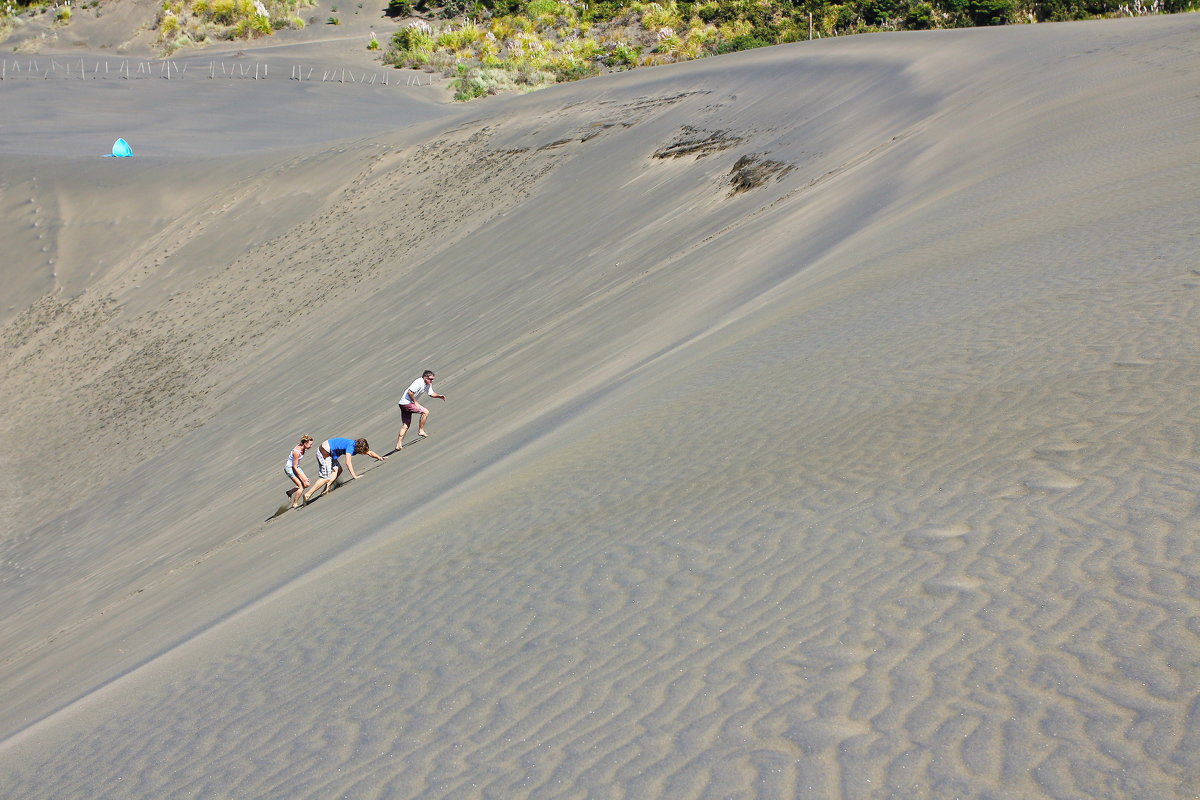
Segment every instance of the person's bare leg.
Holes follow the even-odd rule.
[[[304,501],[307,503],[314,494],[324,485],[329,482],[330,479],[326,478],[318,478],[317,482],[314,482],[308,491],[304,495]]]
[[[303,497],[303,487],[301,482],[298,477],[292,477],[291,479],[295,485],[295,488],[289,493],[291,497],[292,501],[290,508],[296,508]]]
[[[426,437],[428,435],[424,430],[426,421],[429,415],[428,410],[420,415],[419,421],[418,432],[418,436],[422,437]]]
[[[402,449],[403,441],[404,437],[409,429],[409,424],[405,422],[400,430],[395,448],[398,451]]]

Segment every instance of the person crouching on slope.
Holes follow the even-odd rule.
[[[303,496],[306,503],[318,490],[323,488],[322,494],[326,494],[340,472],[339,458],[344,454],[346,467],[353,479],[359,478],[352,467],[352,456],[365,454],[378,461],[385,461],[387,456],[381,456],[370,450],[367,440],[362,437],[356,440],[345,437],[339,437],[326,440],[320,446],[318,452],[319,478]]]
[[[313,437],[309,435],[304,435],[297,446],[293,448],[285,464],[285,473],[295,486],[288,494],[292,497],[291,508],[296,508],[301,502],[303,498],[303,490],[310,486],[310,481],[299,466],[299,462],[314,443]]]
[[[403,439],[410,425],[413,414],[419,414],[418,435],[423,438],[427,436],[424,428],[430,412],[419,404],[419,398],[426,393],[433,398],[446,399],[445,395],[434,392],[431,387],[436,375],[433,371],[426,370],[421,377],[412,383],[406,390],[399,404],[402,416],[402,425],[397,440],[395,451],[401,451],[403,444]]]

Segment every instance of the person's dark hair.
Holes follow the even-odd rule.
[[[370,449],[367,440],[364,438],[360,438],[355,441],[355,449],[354,454],[358,455],[367,453]]]
[[[423,373],[422,377],[435,377],[435,373],[433,371],[429,370],[425,370]]]

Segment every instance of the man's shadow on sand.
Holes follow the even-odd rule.
[[[414,445],[425,440],[428,437],[418,437],[402,445],[405,448],[409,448]],[[394,449],[383,455],[386,457],[402,451],[398,449]]]

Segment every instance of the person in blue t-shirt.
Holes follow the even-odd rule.
[[[384,461],[388,457],[379,455],[370,450],[367,440],[363,438],[355,439],[344,437],[338,437],[325,440],[318,449],[318,479],[303,496],[306,503],[318,490],[323,489],[322,494],[327,492],[340,472],[339,458],[344,455],[346,468],[353,480],[359,478],[352,467],[352,455],[366,455],[378,461]]]

